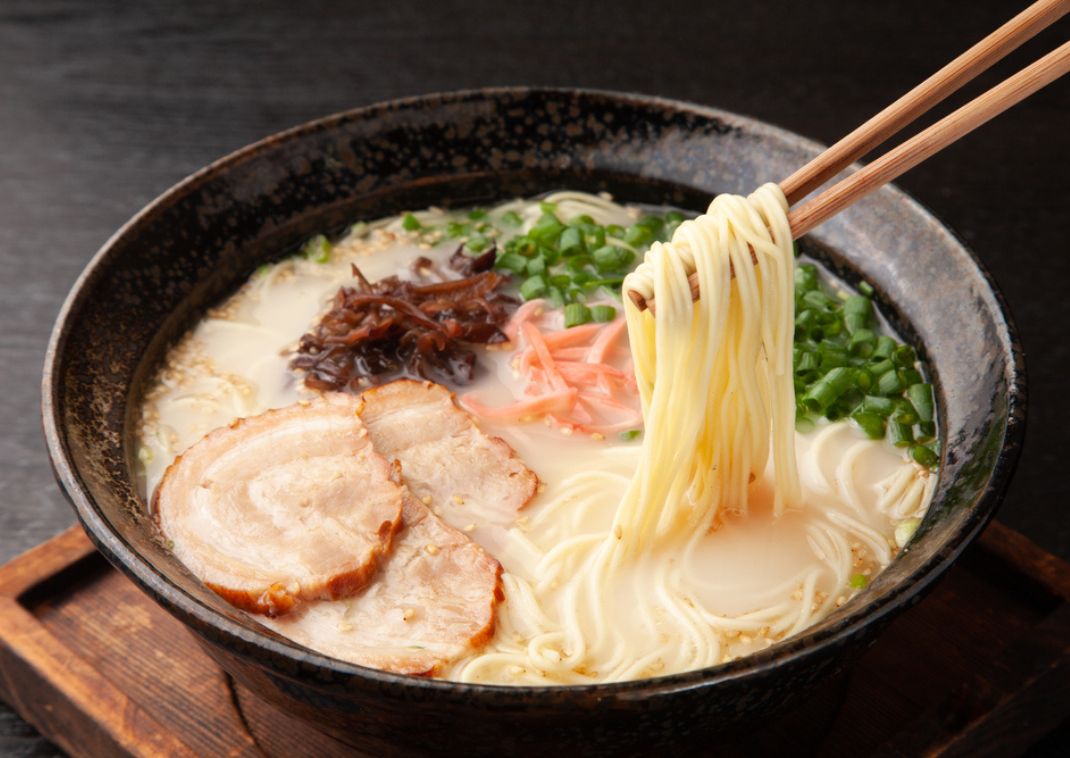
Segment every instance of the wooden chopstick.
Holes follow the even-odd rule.
[[[793,239],[797,239],[867,194],[889,182],[971,131],[1070,71],[1070,41],[1058,48],[858,171],[788,214]],[[1070,0],[1060,0],[1057,14],[1048,7],[1046,26],[1066,13]],[[630,290],[628,294],[640,310],[650,308],[653,313],[655,303]],[[693,300],[699,298],[697,274],[690,274],[688,278]],[[888,129],[878,117],[867,122],[875,132]],[[894,120],[903,118],[898,111],[888,117]],[[859,144],[868,143],[870,138],[863,135]],[[1000,58],[1009,51],[998,48]],[[976,68],[975,74],[988,67]],[[1034,5],[1053,5],[1045,2]],[[1027,19],[1030,24],[1040,22]]]
[[[1070,71],[1070,40],[1055,50],[921,132],[789,213],[792,236],[796,239],[874,190],[894,179],[1045,86]]]
[[[877,114],[858,127],[780,183],[789,205],[793,205],[858,159],[899,131],[1045,28],[1070,12],[1070,0],[1041,0],[1033,4]]]

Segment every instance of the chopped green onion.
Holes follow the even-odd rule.
[[[420,229],[422,225],[415,215],[411,213],[406,213],[402,219],[402,227],[407,231],[415,231]]]
[[[883,439],[886,433],[884,417],[876,413],[863,411],[856,411],[850,416],[863,432],[871,439]]]
[[[560,253],[566,257],[571,255],[582,254],[586,252],[586,247],[581,230],[574,227],[569,227],[563,231],[560,238],[559,247]]]
[[[864,295],[870,298],[875,294],[875,291],[871,284],[865,281],[861,281],[858,285],[858,290]]]
[[[528,278],[520,285],[519,292],[521,296],[525,301],[535,299],[547,293],[547,287],[545,279],[540,275],[535,275]]]
[[[887,371],[878,378],[877,390],[879,394],[887,396],[900,393],[903,389],[903,384],[895,371]]]
[[[894,537],[896,544],[899,548],[905,547],[913,537],[921,523],[920,518],[910,518],[902,520],[895,526]]]
[[[814,289],[818,286],[818,280],[816,267],[808,264],[804,264],[798,266],[795,270],[795,290],[798,295]]]
[[[301,253],[304,258],[316,263],[327,263],[330,259],[332,245],[323,234],[318,234],[309,239],[301,248]]]
[[[591,317],[593,321],[600,323],[610,322],[616,318],[617,312],[616,308],[612,306],[603,304],[591,306]]]
[[[885,358],[873,363],[868,367],[871,373],[878,376],[894,370],[894,365],[891,360]]]
[[[529,260],[523,256],[516,253],[505,253],[497,258],[496,263],[496,267],[506,269],[515,273],[522,273],[526,270]]]
[[[836,304],[833,299],[823,292],[817,289],[813,289],[804,293],[803,302],[811,307],[821,310],[828,310]]]
[[[585,305],[581,303],[570,303],[564,306],[564,319],[565,327],[569,328],[587,323],[591,321],[592,315],[591,310]]]
[[[648,226],[638,223],[626,228],[623,238],[626,243],[633,246],[641,246],[649,244],[654,238],[655,232]]]
[[[920,465],[927,468],[931,468],[937,465],[938,461],[938,455],[931,449],[925,445],[915,444],[910,447],[910,455],[912,459]]]
[[[910,368],[900,369],[897,371],[897,375],[905,388],[915,384],[919,384],[923,382],[923,379],[921,375],[916,369]]]
[[[590,249],[595,249],[605,245],[606,233],[602,227],[596,227],[586,232],[584,240],[587,248]]]
[[[635,252],[616,246],[607,245],[593,251],[592,256],[593,261],[596,267],[600,271],[611,271],[620,269],[629,265],[635,258]]]
[[[895,447],[906,447],[911,446],[914,441],[912,429],[911,425],[900,422],[892,418],[888,426],[890,439]]]
[[[864,397],[861,406],[863,411],[876,414],[883,417],[889,417],[897,407],[894,399],[868,395]]]
[[[522,224],[522,217],[514,211],[509,210],[501,215],[500,221],[507,226],[518,227]]]
[[[873,354],[875,358],[882,359],[890,359],[896,348],[896,341],[892,338],[885,335],[878,337],[876,346]]]
[[[474,253],[480,253],[486,250],[491,244],[489,240],[484,236],[480,235],[472,236],[465,244],[465,247],[470,251]]]
[[[619,433],[619,438],[623,441],[631,441],[637,439],[641,435],[642,431],[638,429],[624,431]]]
[[[869,582],[868,578],[864,574],[856,573],[849,578],[849,586],[856,589],[863,589],[867,587]]]
[[[805,405],[812,411],[822,411],[829,408],[838,397],[848,390],[852,382],[853,373],[850,369],[843,367],[838,367],[830,370],[817,382],[813,385],[802,399]]]
[[[848,347],[851,353],[863,357],[867,357],[872,354],[874,347],[876,337],[871,330],[864,328],[860,328],[853,331],[848,342]]]
[[[847,298],[843,306],[844,324],[848,332],[852,334],[859,330],[864,329],[868,326],[872,313],[871,301],[866,296],[852,295]]]
[[[555,242],[565,227],[552,213],[544,213],[537,221],[528,233],[531,237],[540,242],[547,243]]]
[[[897,367],[904,368],[913,368],[916,358],[915,350],[908,345],[899,345],[895,350],[892,358]]]
[[[472,220],[481,220],[486,218],[488,214],[486,210],[477,208],[471,210],[467,213],[467,217]]]

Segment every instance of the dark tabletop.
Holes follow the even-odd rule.
[[[1025,0],[900,0],[894,3],[822,2],[570,2],[480,3],[391,1],[382,4],[327,2],[86,2],[82,0],[1,0],[0,5],[0,441],[0,563],[72,524],[72,514],[53,482],[39,429],[39,380],[44,348],[54,316],[79,271],[112,231],[154,196],[209,161],[275,131],[336,111],[398,96],[487,85],[540,84],[629,90],[686,99],[757,117],[829,144],[1025,6]],[[1070,77],[1048,88],[904,177],[899,183],[958,232],[992,272],[1010,304],[1025,345],[1031,399],[1026,449],[1000,518],[1051,551],[1070,559],[1070,434],[1070,361],[1064,330],[1070,328],[1070,222]],[[971,96],[1066,40],[1070,19],[1062,20],[966,91]],[[52,755],[55,751],[0,704],[0,754]]]

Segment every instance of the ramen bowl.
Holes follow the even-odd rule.
[[[64,304],[52,334],[42,379],[44,427],[56,477],[90,537],[108,559],[191,631],[223,669],[250,691],[357,748],[372,752],[463,751],[471,754],[540,752],[565,746],[573,752],[629,752],[699,740],[704,743],[776,713],[841,670],[900,612],[920,599],[985,525],[1005,492],[1019,453],[1024,429],[1025,383],[1021,352],[1004,302],[978,261],[948,229],[899,189],[884,187],[817,229],[802,247],[850,284],[863,277],[875,287],[882,312],[901,335],[918,346],[936,387],[943,455],[931,508],[911,543],[866,591],[808,631],[760,652],[716,667],[641,681],[555,688],[470,685],[390,674],[331,659],[270,632],[208,590],[170,554],[159,538],[137,485],[134,435],[142,394],[168,348],[209,307],[239,286],[258,265],[289,253],[310,234],[429,205],[465,206],[563,188],[610,192],[619,200],[703,210],[716,192],[744,193],[789,174],[819,152],[821,146],[780,129],[723,111],[657,98],[589,91],[513,88],[434,95],[381,104],[325,118],[263,140],[216,162],[167,191],[123,226],[91,260]]]

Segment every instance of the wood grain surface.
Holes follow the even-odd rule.
[[[1012,755],[1030,746],[1070,714],[1070,567],[1017,533],[994,522],[934,592],[894,623],[848,673],[832,677],[760,730],[742,729],[716,736],[718,754],[728,756],[815,753],[833,755]],[[327,758],[352,754],[347,747],[265,702],[230,679],[198,645],[190,633],[93,552],[81,529],[74,527],[0,569],[0,693],[63,748],[80,757],[229,755],[278,757],[308,755]],[[692,744],[711,744],[699,735]]]
[[[836,139],[1026,6],[1012,0],[902,0],[896,3],[806,2],[704,2],[526,3],[392,0],[388,3],[196,0],[151,3],[66,0],[2,0],[0,9],[0,389],[0,562],[66,528],[73,516],[54,484],[43,449],[37,408],[40,366],[51,322],[78,272],[111,232],[155,195],[200,166],[259,137],[327,113],[407,94],[498,84],[572,85],[637,91],[683,98],[761,118],[827,143]],[[1000,518],[1061,557],[1070,557],[1069,481],[1064,473],[1070,459],[1067,327],[1070,323],[1070,223],[1070,82],[1061,80],[959,142],[898,182],[958,232],[994,274],[1017,320],[1027,353],[1031,408],[1026,449]],[[1065,18],[985,73],[931,115],[937,118],[1066,40],[1070,26]],[[56,752],[0,705],[0,755],[51,756]],[[1049,739],[1052,756],[1069,744],[1065,732]]]

